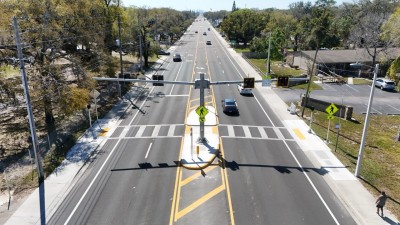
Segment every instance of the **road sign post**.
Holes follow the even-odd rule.
[[[338,109],[332,102],[325,110],[328,114],[327,120],[328,119],[329,120],[328,125],[326,140],[326,143],[329,143],[329,139],[330,125],[331,119],[335,118],[334,117],[333,115],[338,111]]]
[[[193,130],[191,126],[190,130],[191,142],[191,156],[193,160]]]

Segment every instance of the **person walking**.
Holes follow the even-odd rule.
[[[378,197],[376,201],[377,213],[379,216],[379,208],[381,211],[381,215],[383,218],[383,208],[385,205],[387,198],[387,197],[384,191],[382,191],[380,196]]]

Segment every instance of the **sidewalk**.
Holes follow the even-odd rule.
[[[316,168],[323,168],[327,171],[329,176],[323,176],[336,195],[348,210],[358,224],[367,225],[385,225],[390,224],[394,225],[400,223],[386,208],[383,218],[376,214],[375,199],[353,174],[349,172],[346,168],[336,157],[325,143],[319,137],[312,133],[308,133],[309,127],[302,119],[295,115],[291,115],[287,109],[288,105],[280,99],[278,95],[269,87],[262,87],[260,83],[256,83],[257,90],[261,93],[265,100],[271,107],[275,113],[295,139],[305,153]],[[260,79],[261,78],[254,68],[250,65],[237,53],[236,53],[220,35],[216,35],[220,40],[221,43],[228,47],[228,52],[240,66],[246,75]]]

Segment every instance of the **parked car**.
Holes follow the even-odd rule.
[[[198,33],[197,29],[195,32],[196,33]]]
[[[211,41],[206,41],[206,45],[211,45]]]
[[[170,55],[170,52],[164,50],[160,50],[158,53],[158,55]]]
[[[207,33],[205,32],[203,32],[203,35],[207,35]]]
[[[182,61],[181,55],[179,53],[175,53],[173,56],[173,61],[176,62]]]
[[[210,28],[208,28],[208,31],[210,31]]]
[[[221,102],[223,110],[224,113],[239,114],[238,106],[237,105],[236,100],[231,98],[229,98],[221,100]]]
[[[388,79],[382,78],[377,78],[375,84],[376,87],[378,87],[383,90],[385,89],[388,90],[394,90],[395,88],[395,82]]]
[[[245,88],[244,89],[243,84],[238,84],[238,87],[237,85],[240,94],[243,95],[252,95],[253,93],[252,94],[252,89],[250,88]]]

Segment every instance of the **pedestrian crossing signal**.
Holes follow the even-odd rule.
[[[163,75],[152,75],[152,79],[156,81],[163,81],[164,79],[163,80]],[[164,83],[153,83],[153,86],[164,86]]]
[[[255,78],[244,78],[243,84],[243,88],[254,88],[255,80]]]
[[[278,77],[277,86],[288,87],[289,85],[289,77]]]

